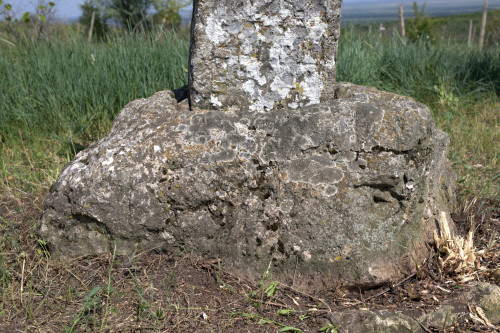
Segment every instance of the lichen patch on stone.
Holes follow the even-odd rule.
[[[198,36],[192,41],[191,50],[190,76],[191,100],[192,105],[200,108],[223,109],[231,106],[246,107],[258,112],[273,110],[279,105],[294,108],[315,104],[333,97],[333,91],[335,84],[335,60],[340,29],[340,1],[308,0],[299,3],[287,0],[270,1],[262,0],[244,3],[239,0],[216,1],[212,0],[198,0],[193,14],[194,30]]]

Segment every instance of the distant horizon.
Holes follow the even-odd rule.
[[[403,5],[406,17],[413,17],[413,1],[389,0],[384,1],[376,0],[344,0],[342,7],[342,16],[344,21],[357,21],[370,18],[370,14],[374,20],[391,19],[397,20],[398,6]],[[428,1],[417,1],[420,7],[426,2],[426,13],[432,16],[437,16],[450,15],[474,12],[478,12],[482,10],[484,5],[484,1],[478,0],[474,1],[466,0],[433,0]],[[56,11],[55,15],[56,21],[61,22],[63,21],[70,22],[76,21],[81,15],[80,6],[85,0],[53,0],[56,4]],[[35,7],[32,3],[32,0],[18,0],[12,5],[14,11],[18,16],[27,11],[34,12]],[[191,13],[191,5],[181,10],[181,15],[184,20],[189,20]],[[488,9],[500,9],[500,0],[489,0]],[[13,1],[6,0],[5,3],[12,3]]]

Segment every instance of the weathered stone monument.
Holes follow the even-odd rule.
[[[190,82],[191,104],[200,108],[219,109],[230,107],[247,108],[253,111],[261,111],[282,108],[296,108],[321,102],[330,99],[334,92],[336,72],[335,68],[338,39],[340,32],[340,14],[341,0],[326,1],[322,0],[287,1],[262,0],[252,1],[230,0],[212,1],[201,0],[195,2],[193,21]]]
[[[370,88],[335,82],[335,56],[339,31],[341,1],[313,0],[264,0],[260,1],[228,0],[195,0],[190,80],[192,108],[176,101],[172,92],[166,91],[129,103],[119,114],[109,135],[80,153],[63,171],[47,197],[39,231],[55,255],[66,257],[109,253],[115,245],[121,254],[150,249],[189,252],[220,258],[230,267],[244,275],[258,278],[270,267],[275,277],[285,279],[297,276],[296,282],[342,280],[352,285],[371,287],[390,282],[414,270],[427,253],[426,243],[431,241],[439,213],[450,211],[453,201],[454,179],[446,154],[448,143],[447,135],[436,128],[428,108],[408,98]]]

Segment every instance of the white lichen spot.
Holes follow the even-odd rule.
[[[100,163],[104,166],[107,166],[112,164],[114,160],[113,156],[113,152],[109,150],[107,150],[106,155],[106,159]]]
[[[335,60],[332,58],[331,58],[327,60],[329,61],[322,61],[321,63],[323,67],[329,70],[334,70],[335,68]]]
[[[215,128],[211,128],[209,131],[211,140],[216,141],[214,142],[219,142],[225,138],[227,134],[226,132],[220,129]]]
[[[307,250],[303,252],[304,259],[307,261],[309,261],[312,257],[309,251]]]
[[[272,99],[264,97],[265,98],[258,99],[251,105],[250,105],[249,109],[252,111],[263,112],[261,111],[269,110],[273,109],[275,101]]]
[[[266,84],[268,82],[267,81],[266,77],[260,74],[260,68],[263,64],[256,58],[251,57],[243,55],[239,57],[239,61],[241,65],[245,67],[247,73],[247,77],[254,79],[258,84],[262,86]]]
[[[249,127],[244,124],[240,123],[234,123],[234,125],[239,134],[244,136],[246,137],[250,137],[250,132],[248,128]]]
[[[323,88],[323,83],[318,72],[314,72],[311,76],[306,76],[304,80],[301,85],[304,91],[303,95],[309,99],[309,103],[307,105],[317,104],[320,103],[320,99]]]
[[[310,54],[306,54],[303,59],[302,61],[301,72],[304,73],[308,71],[314,71],[316,67],[315,66],[317,62]],[[312,66],[303,66],[305,65],[314,65]]]
[[[164,231],[160,233],[160,237],[166,240],[171,240],[171,241],[175,239],[170,233],[165,230],[166,231]]]
[[[270,86],[272,90],[278,93],[281,99],[285,99],[288,95],[291,89],[294,87],[293,84],[285,82],[282,78],[281,76],[276,76]]]
[[[406,186],[410,191],[414,191],[415,189],[414,185],[410,183],[407,183]]]
[[[320,16],[315,16],[311,18],[307,24],[309,32],[309,39],[315,42],[318,42],[321,37],[323,36],[326,31],[328,27],[327,23],[323,22]]]
[[[281,8],[280,12],[279,13],[280,18],[281,16],[281,20],[283,20],[292,15],[291,11],[287,8]]]
[[[243,91],[248,95],[251,97],[255,98],[255,92],[256,92],[255,88],[255,84],[253,80],[247,80],[242,86]]]
[[[210,101],[213,106],[217,107],[221,107],[222,105],[221,101],[219,100],[217,96],[213,96],[212,94]]]
[[[269,26],[274,27],[279,25],[280,23],[280,19],[279,17],[275,15],[271,16],[266,15],[262,15],[262,19],[261,17],[264,26]]]
[[[226,34],[227,34],[225,30],[222,27],[222,21],[218,19],[215,17],[213,17],[217,15],[208,15],[205,28],[205,32],[208,38],[214,45],[218,45],[222,43],[227,38]]]
[[[162,150],[161,149],[158,145],[155,145],[154,148],[154,152],[158,152]]]
[[[227,197],[227,193],[224,191],[216,191],[217,196],[222,199],[223,199]]]

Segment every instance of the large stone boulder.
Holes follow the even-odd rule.
[[[196,0],[194,4],[190,60],[190,82],[191,102],[193,106],[208,109],[224,109],[230,106],[258,111],[269,110],[277,108],[297,108],[305,105],[316,104],[332,96],[335,80],[337,47],[340,30],[340,16],[342,0]]]
[[[409,98],[350,84],[336,84],[336,97],[324,103],[301,108],[260,113],[244,108],[218,111],[198,109],[191,111],[185,103],[177,104],[172,92],[164,91],[128,104],[117,117],[110,134],[80,153],[63,171],[47,197],[39,231],[55,255],[66,257],[107,254],[115,247],[120,253],[128,253],[150,249],[189,252],[221,258],[226,265],[247,276],[259,277],[270,267],[275,277],[312,277],[330,280],[339,278],[361,287],[370,287],[389,282],[414,270],[426,253],[426,242],[431,241],[438,213],[449,212],[453,199],[454,177],[446,157],[448,142],[446,134],[435,128],[429,109]]]

